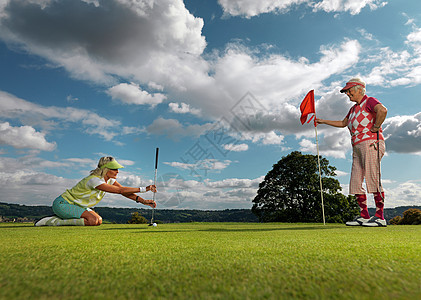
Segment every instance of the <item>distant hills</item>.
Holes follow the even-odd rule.
[[[158,222],[167,223],[198,222],[258,222],[258,218],[251,212],[251,209],[237,209],[215,210],[181,210],[155,209],[154,220]],[[0,221],[12,221],[29,222],[45,216],[49,216],[54,214],[50,206],[30,206],[4,203],[0,202]],[[94,210],[99,213],[105,222],[124,224],[131,218],[132,213],[138,212],[149,221],[151,217],[152,209],[119,208],[97,207]],[[384,212],[387,221],[398,215],[402,216],[403,212],[411,208],[416,208],[421,209],[421,206],[402,206],[394,208],[386,208]],[[369,208],[370,215],[374,215],[375,209]]]
[[[154,220],[158,222],[167,223],[196,222],[258,222],[257,217],[252,213],[250,209],[232,209],[209,211],[211,210],[181,210],[159,209],[155,209]],[[50,206],[30,206],[4,203],[0,202],[0,220],[7,221],[13,220],[26,222],[38,219],[45,216],[49,216],[54,214]],[[132,213],[138,212],[149,221],[151,217],[152,210],[150,209],[122,208],[96,207],[95,210],[101,216],[105,222],[124,224],[131,218]]]

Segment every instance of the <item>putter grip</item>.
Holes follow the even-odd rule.
[[[158,164],[158,160],[159,148],[156,148],[156,152],[155,167],[155,171],[157,168]]]

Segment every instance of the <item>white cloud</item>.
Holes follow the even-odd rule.
[[[169,103],[169,107],[171,112],[182,114],[186,114],[189,113],[194,115],[199,116],[201,115],[201,111],[198,109],[191,108],[190,105],[189,105],[185,103]]]
[[[128,84],[126,83],[122,83],[108,89],[107,93],[115,100],[119,100],[123,103],[127,104],[144,105],[151,105],[152,107],[163,102],[167,97],[163,94],[159,93],[151,94],[146,91],[142,90],[138,84],[132,83]]]
[[[158,84],[154,82],[148,82],[148,86],[151,90],[152,89],[160,91],[163,91],[164,89],[164,87],[163,86]]]
[[[79,100],[78,98],[71,95],[68,95],[66,98],[67,101],[70,102],[75,102]]]
[[[187,136],[192,137],[198,137],[211,128],[212,124],[208,123],[201,125],[187,125],[185,126],[175,119],[165,119],[161,117],[153,121],[153,123],[146,127],[146,131],[150,134],[165,135],[174,140],[179,140],[179,139]]]
[[[364,7],[368,6],[372,11],[384,6],[388,3],[383,0],[325,0],[321,1],[303,0],[280,0],[276,1],[270,0],[262,0],[258,1],[252,0],[217,0],[222,7],[225,15],[238,16],[244,16],[248,18],[265,13],[285,13],[299,5],[306,5],[313,8],[314,11],[323,11],[331,13],[340,12],[348,12],[353,15],[359,14]]]
[[[412,115],[391,117],[386,119],[383,126],[386,140],[387,151],[402,153],[411,153],[421,155],[421,112]]]
[[[219,181],[214,181],[207,179],[203,181],[189,180],[184,180],[179,174],[173,173],[168,173],[159,178],[157,185],[158,189],[156,196],[157,203],[159,208],[194,209],[210,209],[243,208],[249,209],[252,205],[252,201],[257,193],[258,185],[265,178],[263,176],[253,179],[248,179],[230,178]],[[110,206],[122,206],[121,197],[114,197],[111,199],[108,194],[101,203],[101,206],[105,205]],[[126,180],[120,179],[119,181],[129,185],[139,183],[133,179],[130,183]],[[151,194],[143,194],[146,199]],[[131,208],[135,204],[127,203]],[[143,184],[148,184],[144,181]]]
[[[257,188],[261,181],[263,181],[264,177],[265,176],[263,176],[253,179],[245,179],[233,178],[225,179],[221,181],[214,181],[206,180],[206,186],[213,188],[225,189],[226,188],[249,188],[247,187]]]
[[[379,0],[324,0],[320,2],[314,2],[311,4],[314,8],[314,11],[322,10],[326,12],[348,12],[352,15],[356,15],[360,13],[362,9],[368,6],[371,10],[375,10],[384,6],[387,5],[387,1]]]
[[[248,146],[247,144],[227,144],[223,146],[225,150],[237,152],[240,152],[247,151],[249,147]]]
[[[77,125],[80,129],[89,134],[97,134],[106,140],[112,140],[118,133],[120,122],[104,118],[95,113],[87,110],[70,107],[66,107],[44,106],[32,103],[14,96],[6,92],[0,91],[0,118],[18,120],[27,126],[36,127],[41,127],[47,133],[52,129],[58,129],[62,126],[67,126],[68,124]],[[36,137],[40,138],[39,133]],[[44,132],[42,135],[45,136]]]
[[[262,0],[258,1],[250,0],[217,0],[222,7],[225,15],[240,16],[244,16],[248,18],[259,15],[259,14],[272,12],[277,13],[287,12],[290,9],[295,5],[298,5],[303,3],[307,3],[311,0],[280,0],[276,1],[270,0]]]
[[[196,161],[198,162],[192,163],[169,162],[164,162],[163,163],[173,167],[186,170],[214,170],[219,171],[224,169],[230,165],[232,161],[228,160],[221,161],[217,159],[205,159],[201,160]]]
[[[421,28],[415,28],[415,30],[407,36],[407,43],[415,45],[418,50],[419,45],[420,47],[421,45]]]
[[[397,184],[391,184],[392,188],[388,188],[390,184],[384,184],[385,190],[386,199],[385,203],[385,207],[410,206],[417,206],[421,205],[421,203],[419,195],[421,195],[421,182],[418,180],[412,180]]]
[[[341,170],[336,170],[335,173],[337,177],[348,176],[349,174],[349,172],[339,171]]]
[[[254,49],[248,48],[238,43],[228,44],[226,49],[205,58],[201,56],[207,43],[202,35],[203,20],[195,17],[187,11],[181,0],[158,0],[153,2],[110,1],[89,3],[77,1],[46,1],[41,5],[17,1],[3,7],[0,19],[3,40],[23,48],[30,53],[38,55],[65,68],[76,78],[109,84],[108,93],[114,98],[126,103],[146,105],[155,105],[169,98],[182,99],[181,103],[169,105],[173,112],[194,114],[213,121],[225,116],[231,122],[230,109],[247,91],[251,91],[264,106],[270,109],[268,114],[260,114],[246,131],[256,135],[245,137],[257,143],[281,144],[285,134],[302,130],[297,124],[298,111],[295,102],[297,97],[305,93],[311,88],[322,87],[322,81],[351,67],[358,61],[361,46],[357,41],[347,40],[340,44],[320,47],[320,60],[312,63],[305,57],[294,59],[278,54],[268,55],[262,47]],[[178,121],[161,118],[152,123],[147,129],[150,133],[166,134],[175,139],[191,134],[196,137],[202,130],[202,125],[181,125]],[[107,121],[103,119],[76,116],[83,119],[82,123],[89,127],[89,133],[102,135],[105,139],[110,140],[121,132],[103,130],[116,127],[112,125],[86,124],[88,120]],[[141,85],[164,93],[153,93],[142,90]],[[117,77],[132,83],[116,83]],[[71,11],[79,18],[70,18],[67,11]],[[276,6],[293,4],[297,1],[284,2]],[[171,129],[160,125],[175,125]],[[17,25],[17,19],[25,20]],[[251,1],[244,5],[261,2]],[[136,129],[126,129],[131,132]]]
[[[180,66],[175,68],[187,70],[191,65],[185,58],[190,55],[197,56],[202,53],[206,45],[205,39],[201,34],[204,20],[195,17],[187,11],[182,0],[130,1],[122,0],[93,2],[97,5],[83,1],[57,1],[47,0],[42,2],[8,1],[0,8],[0,24],[2,28],[0,35],[6,41],[47,59],[64,68],[77,78],[110,83],[115,81],[114,74],[124,77],[133,74],[142,82],[160,82],[152,78],[173,77],[166,73],[167,66]],[[69,11],[78,18],[69,17]]]
[[[369,84],[385,87],[404,86],[413,86],[421,83],[421,28],[413,27],[413,31],[407,36],[405,44],[408,48],[396,52],[388,47],[378,48],[370,50],[374,53],[367,53],[364,61],[371,64],[376,64],[376,66],[370,71],[366,77],[366,82]]]
[[[321,130],[321,124],[318,127],[319,151],[320,155],[328,157],[340,158],[345,159],[347,154],[351,149],[351,139],[349,133],[347,129],[340,129],[326,128],[326,130]],[[300,147],[300,151],[313,154],[313,155],[317,154],[317,146],[315,137],[315,133],[313,131],[312,139],[302,139],[299,143]]]
[[[53,151],[56,147],[56,143],[52,143],[48,142],[45,138],[45,134],[37,131],[33,127],[27,126],[13,127],[7,122],[3,122],[5,123],[0,123],[0,144],[12,146],[13,147],[19,149],[27,148],[45,151]]]

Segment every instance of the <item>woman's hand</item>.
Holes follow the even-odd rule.
[[[156,186],[154,185],[150,185],[146,187],[146,191],[151,191],[155,193],[157,192]]]
[[[145,205],[147,205],[151,207],[152,208],[156,208],[156,202],[152,200],[144,200],[143,203]]]

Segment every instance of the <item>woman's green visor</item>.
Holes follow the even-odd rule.
[[[119,164],[116,160],[112,160],[114,161],[111,161],[102,166],[101,165],[101,169],[105,168],[112,169],[117,169],[124,168],[123,166]]]

